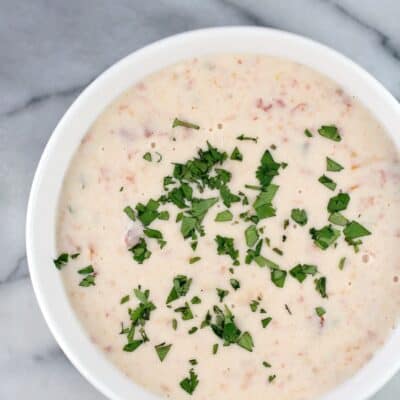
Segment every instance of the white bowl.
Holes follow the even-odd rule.
[[[59,273],[52,264],[56,249],[55,232],[58,199],[63,179],[71,159],[86,132],[105,107],[129,87],[149,74],[181,60],[210,53],[259,53],[286,58],[309,66],[333,79],[350,94],[356,96],[367,107],[386,129],[396,146],[400,146],[400,135],[395,134],[400,124],[400,107],[396,100],[370,75],[347,58],[316,42],[291,34],[271,29],[247,27],[229,27],[208,29],[184,33],[159,41],[131,54],[111,67],[86,88],[68,110],[55,129],[43,153],[33,181],[28,208],[26,232],[27,254],[32,282],[41,310],[52,333],[66,355],[81,373],[103,394],[114,400],[136,399],[141,400],[154,400],[159,398],[132,382],[117,369],[89,339],[70,305]],[[370,396],[392,377],[400,365],[400,327],[398,327],[372,360],[353,377],[324,396],[322,400],[363,400]]]

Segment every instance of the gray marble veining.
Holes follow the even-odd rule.
[[[362,65],[387,87],[400,100],[400,2],[396,0],[263,0],[147,0],[86,0],[54,1],[38,0],[0,0],[0,185],[0,254],[0,396],[1,400],[29,398],[34,399],[105,399],[83,379],[65,357],[50,334],[39,311],[29,280],[25,254],[24,231],[26,206],[31,180],[41,153],[56,123],[81,90],[101,72],[120,58],[140,47],[153,41],[178,32],[205,27],[227,25],[258,25],[287,30],[313,38],[338,50]],[[373,400],[394,400],[400,398],[400,374],[375,396]]]

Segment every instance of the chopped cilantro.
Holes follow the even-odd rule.
[[[255,245],[259,238],[259,236],[256,225],[250,225],[245,231],[245,237],[247,246],[252,247]]]
[[[320,293],[321,297],[326,298],[328,297],[326,293],[326,278],[324,277],[320,277],[322,278],[316,279],[314,281],[315,285],[315,289]]]
[[[199,304],[201,303],[201,299],[197,296],[194,296],[191,301],[192,304]]]
[[[69,260],[69,254],[67,253],[63,253],[59,255],[58,258],[53,260],[53,262],[56,268],[60,270],[61,270],[63,266],[67,264]]]
[[[334,244],[340,235],[340,231],[339,231],[335,229],[330,225],[328,225],[318,230],[314,228],[310,229],[310,233],[312,238],[313,239],[315,244],[323,250],[325,250],[330,246]]]
[[[240,337],[238,340],[237,344],[241,347],[249,351],[250,352],[254,351],[253,350],[254,345],[252,337],[249,332],[244,332]]]
[[[143,232],[145,236],[149,237],[147,238],[162,239],[163,237],[162,233],[158,230],[153,229],[149,228],[145,228]]]
[[[200,221],[202,220],[210,208],[218,202],[218,198],[208,198],[206,199],[193,199],[192,204],[191,215]]]
[[[284,286],[287,274],[287,271],[279,269],[274,269],[272,270],[271,271],[271,280],[277,287],[282,288]]]
[[[223,302],[224,298],[229,294],[229,291],[227,290],[222,289],[218,288],[217,289],[216,288],[217,294],[219,298],[220,302]]]
[[[344,226],[349,222],[346,217],[344,217],[341,213],[337,212],[335,212],[329,215],[328,221],[335,225],[342,226]]]
[[[123,211],[124,211],[127,216],[133,221],[136,221],[136,216],[134,211],[130,206],[126,206]]]
[[[162,362],[165,358],[170,350],[172,346],[172,344],[168,344],[168,345],[164,343],[161,343],[155,346],[155,349],[160,360]]]
[[[150,257],[152,253],[147,249],[147,245],[146,241],[142,238],[140,238],[138,243],[129,249],[130,252],[132,252],[133,258],[136,261],[140,264],[142,264],[146,259],[150,258]]]
[[[305,135],[305,136],[309,137],[313,137],[313,136],[310,130],[309,129],[305,129],[304,133]]]
[[[297,280],[301,283],[306,279],[307,275],[309,275],[314,276],[318,271],[316,266],[315,265],[303,264],[298,264],[289,271],[291,276]]]
[[[235,147],[230,157],[231,160],[241,161],[243,160],[243,156],[241,152],[239,151],[238,147]]]
[[[331,198],[329,201],[327,208],[330,213],[334,213],[340,211],[342,211],[346,209],[350,200],[350,196],[346,193],[339,193],[339,194]]]
[[[152,160],[152,156],[150,152],[146,152],[143,156],[143,159],[149,162],[153,161]]]
[[[263,361],[262,365],[266,368],[271,368],[271,364],[265,361]]]
[[[315,309],[316,313],[318,316],[319,317],[324,317],[322,316],[326,314],[326,310],[322,307],[316,307]]]
[[[196,129],[196,130],[200,129],[200,126],[196,124],[178,119],[179,118],[175,118],[172,125],[172,128],[179,127],[183,127],[187,128]]]
[[[232,193],[229,188],[225,185],[224,185],[220,187],[220,194],[224,205],[229,208],[230,207],[232,203],[240,202],[240,200],[241,200],[239,196]]]
[[[173,286],[170,292],[166,301],[166,305],[173,301],[177,300],[177,299],[186,295],[189,289],[192,282],[192,279],[184,275],[178,275],[174,277],[173,282]]]
[[[276,247],[275,247],[271,250],[273,251],[277,254],[281,256],[284,254],[282,250]]]
[[[212,350],[212,354],[215,355],[218,351],[218,347],[219,347],[218,343],[215,343],[213,346]]]
[[[128,352],[132,352],[136,350],[143,342],[143,340],[132,340],[123,347],[123,351]]]
[[[268,378],[268,382],[271,383],[276,379],[276,375],[274,374],[275,375],[270,375]]]
[[[344,268],[345,263],[346,259],[346,257],[342,257],[339,261],[339,262],[338,266],[339,270],[343,270]]]
[[[90,274],[94,272],[93,266],[92,265],[88,265],[88,266],[79,270],[78,271],[79,274],[85,275]]]
[[[237,279],[231,278],[230,281],[230,283],[232,287],[234,290],[238,290],[240,287],[240,283]]]
[[[367,236],[371,234],[371,232],[367,230],[367,229],[357,222],[355,221],[350,221],[346,226],[343,231],[346,241],[351,240],[362,237]]]
[[[120,303],[121,305],[129,301],[130,300],[130,296],[128,295],[126,295],[122,297],[120,301]]]
[[[189,372],[189,376],[183,379],[180,383],[180,387],[189,394],[192,395],[196,388],[199,382],[197,374],[194,371],[192,367]]]
[[[159,215],[158,210],[160,203],[159,202],[152,199],[150,199],[145,206],[141,202],[136,205],[137,216],[144,226],[147,226],[151,224],[158,216]]]
[[[252,141],[256,143],[257,143],[258,139],[256,136],[256,138],[254,137],[244,136],[246,135],[242,134],[235,138],[238,140],[243,141]]]
[[[192,365],[197,365],[198,363],[196,359],[192,359],[188,361],[190,362],[189,363]]]
[[[95,286],[95,274],[91,274],[84,277],[79,284],[79,286],[84,287]]]
[[[304,209],[300,209],[296,208],[297,209],[292,209],[291,214],[291,218],[298,224],[302,226],[306,225],[308,221],[308,217],[306,212]]]
[[[256,312],[258,308],[259,304],[259,301],[257,300],[252,300],[252,302],[250,304],[250,308],[252,312]]]
[[[169,218],[170,216],[168,211],[161,211],[158,216],[158,219],[163,220],[169,220]]]
[[[196,226],[197,226],[197,219],[193,217],[183,216],[181,222],[181,228],[180,230],[182,234],[185,239],[194,235]]]
[[[189,259],[189,264],[193,264],[201,260],[201,257],[197,256],[195,257],[193,257]]]
[[[325,175],[322,175],[318,180],[318,181],[332,191],[334,191],[336,188],[337,184],[330,178]]]
[[[326,157],[326,170],[332,172],[338,172],[345,168],[344,167],[332,159],[328,157]]]
[[[196,332],[198,329],[198,328],[194,326],[195,327],[190,328],[188,332],[188,334],[192,334]]]
[[[269,325],[272,320],[272,318],[270,317],[268,317],[263,319],[262,318],[261,323],[263,328],[265,328]]]
[[[230,210],[225,210],[220,212],[216,215],[215,220],[217,222],[225,222],[230,221],[233,219],[233,215]]]
[[[233,238],[225,237],[218,235],[217,235],[215,239],[215,241],[217,245],[217,253],[220,255],[226,255],[230,256],[234,263],[234,265],[238,265],[239,263],[238,256],[239,258],[239,252],[234,246],[234,240]]]
[[[318,130],[318,131],[321,136],[326,138],[337,142],[341,141],[341,137],[336,126],[332,125],[322,125]]]
[[[182,319],[183,320],[190,320],[194,318],[193,315],[193,314],[188,303],[186,302],[184,306],[179,307],[174,310],[176,312],[177,312],[181,313]]]
[[[259,181],[261,186],[265,187],[270,184],[272,180],[275,176],[279,174],[278,171],[281,165],[274,160],[269,150],[266,150],[263,155],[261,159],[261,163],[256,172],[256,176]]]
[[[177,328],[178,323],[176,319],[174,318],[172,321],[172,327],[175,331]]]

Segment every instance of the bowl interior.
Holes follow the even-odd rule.
[[[289,59],[306,65],[326,75],[343,87],[345,91],[359,99],[372,113],[391,136],[396,146],[400,147],[400,135],[395,134],[394,127],[400,126],[400,106],[392,96],[371,76],[348,59],[328,48],[312,41],[292,34],[264,28],[233,27],[208,29],[181,34],[155,43],[128,56],[107,70],[82,93],[66,113],[54,131],[43,154],[36,172],[29,199],[26,234],[28,259],[32,282],[40,307],[53,334],[67,356],[83,375],[105,395],[114,400],[131,399],[152,400],[159,399],[132,382],[111,364],[102,353],[90,341],[71,308],[58,272],[52,265],[52,260],[55,256],[55,227],[59,194],[64,176],[73,155],[88,129],[105,107],[126,89],[149,74],[183,59],[214,53],[260,53]],[[365,367],[352,378],[325,396],[323,400],[365,399],[386,382],[400,366],[400,329],[397,328],[384,346]]]

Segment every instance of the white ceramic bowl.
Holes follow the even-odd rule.
[[[333,79],[349,93],[361,100],[392,136],[396,146],[400,146],[400,137],[397,133],[400,122],[400,107],[396,100],[370,75],[347,58],[320,44],[292,34],[270,29],[247,27],[230,27],[200,30],[181,34],[154,43],[130,55],[117,63],[97,78],[75,101],[58,124],[51,137],[42,156],[34,178],[29,200],[26,231],[27,254],[32,282],[40,307],[51,331],[66,355],[81,373],[103,394],[114,400],[154,400],[158,398],[132,382],[107,360],[103,353],[92,344],[76,317],[68,301],[59,272],[53,267],[52,260],[55,256],[55,231],[58,199],[64,176],[71,159],[87,130],[108,104],[129,87],[149,74],[181,60],[210,53],[259,53],[287,58],[309,66]],[[384,346],[365,367],[352,378],[323,397],[323,400],[364,400],[380,388],[400,368],[400,326],[395,331]]]

